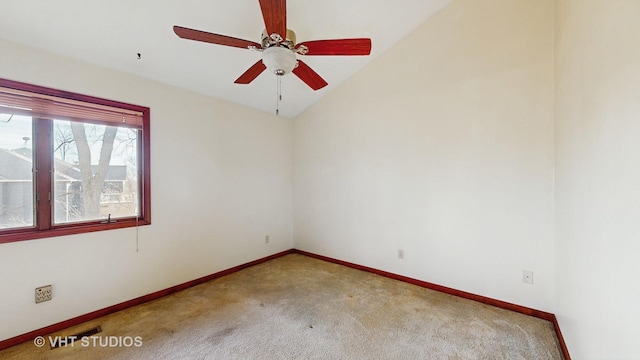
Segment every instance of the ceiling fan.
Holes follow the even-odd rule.
[[[306,64],[302,60],[298,60],[296,55],[344,55],[348,56],[369,55],[371,51],[371,39],[363,38],[320,40],[296,43],[296,36],[294,32],[286,27],[286,0],[259,0],[265,26],[260,43],[178,26],[173,27],[174,32],[181,38],[215,44],[241,48],[262,52],[262,58],[252,66],[234,82],[238,84],[249,84],[267,68],[279,77],[292,72],[315,91],[328,85],[325,80]]]

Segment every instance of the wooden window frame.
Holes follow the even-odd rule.
[[[106,223],[101,220],[64,224],[53,224],[52,215],[52,205],[49,199],[52,190],[53,180],[52,176],[53,162],[53,142],[51,134],[53,126],[53,120],[36,117],[33,118],[34,131],[38,133],[33,144],[34,154],[33,162],[35,170],[34,185],[35,226],[27,228],[14,228],[0,230],[0,244],[5,243],[77,234],[132,227],[142,226],[151,224],[150,156],[150,109],[146,107],[79,94],[20,82],[0,78],[0,87],[52,98],[65,99],[72,103],[79,102],[94,106],[121,109],[126,112],[133,112],[141,114],[141,122],[138,127],[138,155],[140,198],[139,205],[140,214],[136,217],[121,218],[114,222]],[[96,123],[87,120],[86,123]]]

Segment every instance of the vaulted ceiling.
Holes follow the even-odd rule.
[[[98,1],[74,0],[22,0],[3,3],[0,25],[0,38],[38,48],[129,73],[268,112],[275,113],[277,81],[275,75],[265,72],[249,85],[234,84],[235,79],[262,57],[259,52],[180,39],[174,33],[172,27],[176,25],[253,41],[259,43],[264,25],[258,0],[120,0]],[[291,73],[282,78],[282,101],[280,105],[280,115],[293,118],[404,37],[453,0],[334,0],[316,1],[288,0],[287,5],[287,27],[296,32],[298,42],[313,40],[367,37],[372,39],[372,56],[305,56],[303,60],[330,84],[326,87],[315,92]]]

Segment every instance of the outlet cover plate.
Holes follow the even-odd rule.
[[[35,289],[35,304],[47,301],[50,301],[52,298],[52,287],[51,285],[47,285],[45,286],[39,287]]]

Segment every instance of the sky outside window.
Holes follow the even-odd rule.
[[[31,141],[33,136],[31,126],[31,118],[26,116],[19,116],[15,115],[12,117],[6,114],[0,114],[0,146],[5,149],[12,150],[26,147],[31,148],[32,146]],[[25,138],[29,138],[25,142]]]

